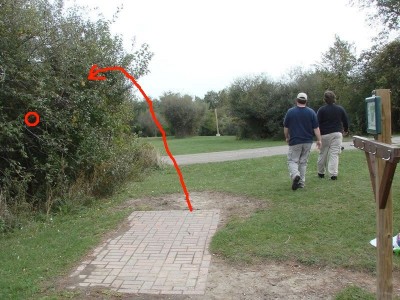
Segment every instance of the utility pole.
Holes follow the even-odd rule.
[[[218,122],[217,111],[216,107],[214,111],[215,111],[216,122],[217,132],[216,136],[220,136]]]

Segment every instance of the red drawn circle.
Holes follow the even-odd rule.
[[[33,127],[38,125],[40,121],[40,117],[38,113],[34,112],[29,112],[25,114],[25,116],[24,120],[26,125],[30,127]],[[34,116],[35,117],[35,121],[34,122],[30,122],[29,119],[30,116]]]

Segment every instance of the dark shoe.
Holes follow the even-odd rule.
[[[292,186],[292,190],[297,190],[299,187],[300,176],[298,174],[293,180]]]
[[[331,176],[331,180],[337,180],[337,176]]]
[[[324,174],[318,173],[319,178],[324,178]]]

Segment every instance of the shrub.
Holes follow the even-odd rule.
[[[167,122],[169,123],[171,132],[178,138],[194,135],[194,134],[198,133],[201,122],[206,110],[206,105],[203,103],[192,101],[192,97],[188,95],[181,96],[180,94],[167,93],[160,97],[163,114]]]
[[[268,138],[277,136],[282,129],[284,116],[287,110],[292,104],[296,92],[292,91],[289,85],[280,83],[273,82],[264,76],[258,76],[254,77],[249,77],[236,80],[231,86],[228,95],[231,113],[234,118],[239,129],[238,134],[238,138]]]
[[[132,96],[124,76],[118,72],[107,73],[107,80],[100,82],[87,82],[87,75],[91,65],[96,63],[101,66],[118,65],[133,71],[136,79],[148,72],[147,66],[152,54],[144,44],[134,53],[125,53],[121,38],[110,34],[109,22],[105,20],[90,21],[84,18],[84,11],[74,8],[68,11],[63,11],[63,1],[35,0],[3,0],[0,6],[0,67],[2,71],[0,95],[0,188],[1,194],[0,223],[2,228],[13,227],[13,218],[20,212],[50,212],[56,207],[64,205],[71,197],[71,187],[83,186],[90,196],[102,186],[110,193],[114,188],[104,186],[113,175],[119,183],[125,178],[130,178],[134,169],[142,170],[147,165],[141,162],[140,146],[120,142],[124,140],[136,141],[136,136],[129,136],[131,129],[128,122],[133,119]],[[24,115],[29,111],[36,111],[42,119],[37,127],[24,126]],[[93,189],[80,181],[85,180],[90,182],[95,176],[100,183]]]
[[[154,147],[147,143],[141,143],[135,138],[124,143],[113,149],[112,154],[108,159],[95,166],[90,179],[91,185],[91,192],[94,196],[99,197],[107,196],[113,194],[115,190],[128,180],[140,180],[147,169],[159,167],[160,163],[160,159],[159,155]]]
[[[216,126],[216,120],[214,110],[208,110],[205,112],[205,116],[204,116],[199,129],[199,135],[202,136],[207,136],[216,135],[217,131]]]

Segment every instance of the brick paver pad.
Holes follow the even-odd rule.
[[[219,210],[196,210],[192,212],[186,211],[137,211],[132,213],[129,218],[129,230],[117,237],[108,240],[94,251],[93,255],[94,259],[82,263],[70,277],[74,279],[74,285],[68,288],[87,287],[105,287],[123,293],[172,294],[204,294],[211,256],[207,249],[211,238],[215,232],[219,221]]]

